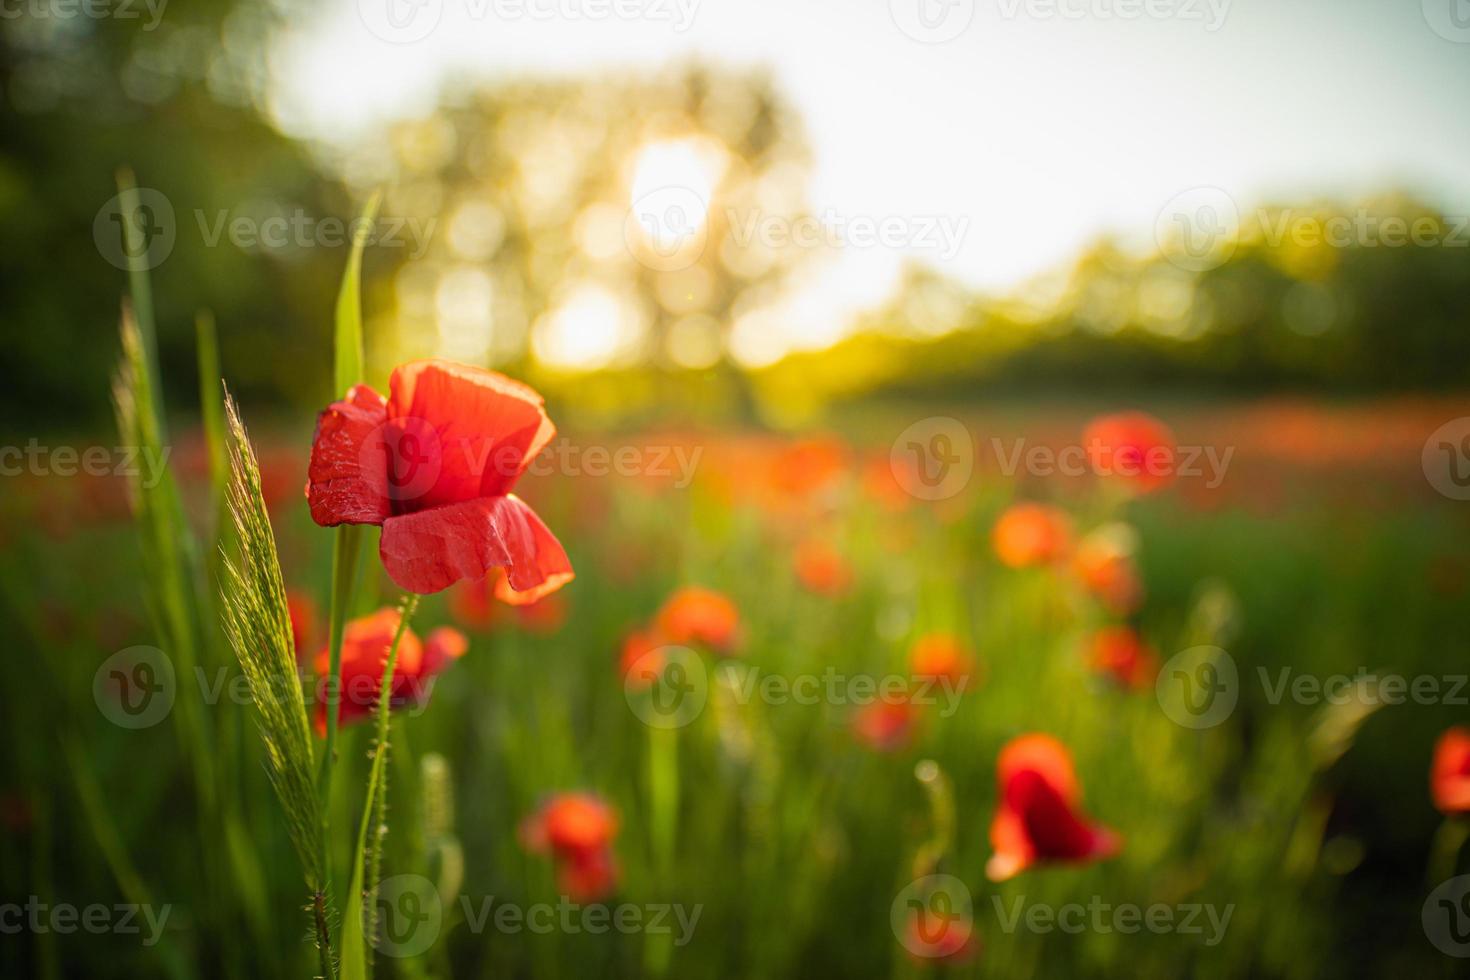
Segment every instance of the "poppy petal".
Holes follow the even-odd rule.
[[[387,459],[378,445],[387,416],[386,404],[383,398],[365,384],[350,388],[344,400],[333,402],[319,415],[311,453],[306,494],[313,520],[323,527],[343,524],[379,524],[391,514],[387,475]]]
[[[422,511],[478,498],[506,495],[527,466],[555,434],[555,427],[546,415],[541,396],[527,386],[498,373],[442,360],[422,360],[399,366],[391,376],[388,413],[394,419],[418,427],[421,438],[433,434],[436,471],[432,484],[401,504],[399,511]]]
[[[379,555],[391,579],[400,587],[423,595],[443,590],[461,579],[480,579],[495,568],[505,568],[510,586],[521,601],[534,601],[571,580],[574,572],[560,543],[527,505],[512,495],[500,497],[482,497],[425,511],[392,517],[384,522]]]

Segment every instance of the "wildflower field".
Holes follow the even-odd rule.
[[[555,432],[555,406],[506,376],[438,360],[398,366],[381,395],[364,381],[353,270],[338,302],[335,350],[321,352],[343,395],[316,419],[250,418],[218,389],[210,324],[200,323],[200,404],[161,413],[146,327],[125,307],[117,389],[120,443],[141,448],[127,473],[22,479],[5,501],[4,603],[26,665],[5,692],[4,894],[31,897],[6,906],[5,972],[46,976],[524,976],[1313,975],[1357,971],[1454,973],[1470,740],[1464,733],[1465,512],[1426,482],[1417,434],[1456,408],[1446,401],[1106,404],[875,404],[811,431],[775,435],[735,429]]]
[[[11,680],[0,686],[0,978],[643,980],[1462,977],[1470,960],[1470,158],[1470,0],[874,0],[14,0],[0,7],[0,600]]]

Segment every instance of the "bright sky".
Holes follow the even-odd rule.
[[[1470,90],[1470,0],[330,0],[277,50],[277,115],[289,132],[332,139],[386,118],[427,113],[444,74],[471,72],[490,78],[654,68],[695,58],[768,68],[802,116],[814,155],[809,196],[814,212],[844,219],[941,218],[965,223],[957,247],[849,248],[796,301],[833,310],[854,310],[883,298],[905,252],[973,286],[1001,292],[1057,266],[1102,232],[1116,232],[1147,246],[1161,211],[1175,195],[1204,184],[1223,188],[1244,210],[1260,203],[1407,187],[1460,215],[1470,203],[1470,132],[1464,102]],[[614,12],[595,21],[577,10]]]

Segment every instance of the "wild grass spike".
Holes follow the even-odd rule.
[[[274,539],[262,493],[259,467],[235,403],[227,394],[226,407],[231,475],[227,502],[238,545],[238,558],[225,557],[222,591],[224,628],[249,684],[266,753],[266,769],[286,814],[289,835],[301,861],[308,887],[315,892],[321,889],[323,877],[317,841],[321,804],[315,789],[311,735],[296,668],[286,596]]]

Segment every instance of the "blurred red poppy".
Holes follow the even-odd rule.
[[[850,564],[837,549],[828,542],[820,538],[811,537],[803,539],[797,546],[794,557],[794,568],[797,579],[807,590],[817,594],[832,597],[838,596],[847,591],[852,582],[853,574]]]
[[[1445,731],[1436,743],[1431,772],[1431,793],[1434,804],[1446,816],[1470,813],[1470,728],[1455,726]]]
[[[288,589],[286,597],[295,654],[298,664],[305,664],[316,641],[319,618],[317,605],[311,594],[295,589]]]
[[[1081,584],[1115,615],[1125,616],[1137,611],[1143,600],[1143,586],[1133,559],[1137,544],[1137,533],[1130,526],[1123,524],[1108,524],[1090,533],[1079,544],[1072,563],[1073,570]]]
[[[523,846],[534,854],[550,852],[556,862],[558,885],[566,895],[576,901],[595,901],[612,893],[617,883],[616,865],[611,850],[611,844],[618,831],[617,815],[611,806],[594,794],[582,792],[556,794],[522,822],[520,835]]]
[[[1091,822],[1080,809],[1080,790],[1069,753],[1061,743],[1047,734],[1023,734],[1006,744],[1001,750],[996,771],[1000,801],[989,832],[994,852],[985,869],[990,880],[1005,880],[1033,865],[1060,862],[1085,862],[1109,857],[1117,852],[1122,842],[1114,832]]]
[[[397,609],[386,608],[347,623],[344,631],[338,704],[340,725],[368,719],[377,709],[384,669],[393,638],[401,619]],[[400,643],[390,691],[390,708],[398,709],[406,705],[421,704],[429,695],[429,680],[466,652],[468,643],[463,634],[451,627],[441,627],[430,633],[426,641],[421,641],[411,629],[405,631]],[[319,691],[315,725],[319,733],[325,733],[327,725],[326,696]],[[330,650],[324,646],[316,656],[315,669],[319,678],[325,678],[330,668]]]
[[[916,639],[910,649],[910,669],[914,676],[922,678],[943,678],[958,684],[967,680],[974,666],[973,658],[961,640],[952,634],[940,632],[935,632],[922,635]]]
[[[872,749],[883,752],[892,752],[906,747],[912,739],[917,719],[917,709],[908,701],[889,701],[877,700],[859,707],[852,719],[853,732],[858,741]]]
[[[1070,547],[1071,533],[1070,521],[1065,513],[1055,507],[1033,502],[1022,502],[1010,506],[998,519],[992,531],[992,543],[999,560],[1004,564],[1013,568],[1056,562],[1065,556]]]
[[[1172,433],[1162,422],[1150,415],[1137,411],[1107,415],[1092,419],[1083,432],[1083,444],[1095,472],[1104,478],[1117,480],[1139,492],[1152,492],[1169,483],[1174,477],[1175,442]]]
[[[496,373],[440,360],[425,360],[402,365],[391,376],[387,400],[365,385],[355,386],[320,414],[313,442],[306,492],[313,519],[320,525],[381,524],[380,555],[390,578],[403,589],[422,594],[438,592],[460,580],[482,578],[494,569],[504,568],[509,586],[499,597],[513,603],[531,603],[557,589],[574,576],[562,545],[527,505],[510,492],[520,475],[555,433],[539,395],[528,387]]]
[[[921,963],[963,964],[971,960],[979,950],[979,942],[974,933],[973,920],[970,915],[959,913],[936,915],[913,909],[909,913],[903,944],[914,960]]]
[[[1159,662],[1156,653],[1130,626],[1116,625],[1098,629],[1090,639],[1087,653],[1089,666],[1093,669],[1111,675],[1121,686],[1138,689],[1152,687],[1158,674]]]
[[[737,640],[739,617],[735,603],[725,595],[714,590],[696,586],[688,586],[677,589],[666,601],[656,616],[656,627],[661,636],[670,644],[701,644],[717,652],[730,653]]]
[[[660,651],[663,640],[654,632],[643,628],[628,633],[622,644],[619,667],[620,673],[629,688],[640,689],[650,686],[663,669],[664,659]]]

